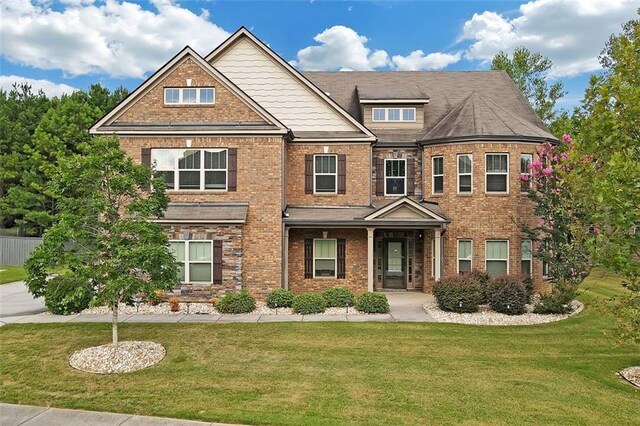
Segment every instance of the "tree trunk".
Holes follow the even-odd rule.
[[[118,305],[117,303],[113,305],[112,310],[112,341],[113,349],[117,349],[118,341],[118,323],[117,325],[118,317]]]

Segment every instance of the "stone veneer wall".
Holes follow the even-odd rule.
[[[323,145],[300,145],[290,142],[286,147],[286,201],[288,205],[317,205],[366,206],[370,204],[369,186],[366,177],[370,175],[370,164],[371,148],[369,143],[351,144],[327,145],[327,154],[346,154],[346,194],[305,194],[305,154],[325,154]]]
[[[414,183],[415,181],[414,196],[409,197],[415,200],[422,199],[423,190],[422,177],[422,158],[420,149],[416,148],[399,148],[395,149],[383,148],[373,148],[373,166],[371,182],[371,188],[373,196],[374,205],[380,206],[400,197],[398,196],[376,196],[376,182],[377,174],[376,159],[413,159],[415,166]]]
[[[176,226],[166,225],[162,227],[172,240],[222,240],[222,284],[200,283],[189,284],[183,283],[177,285],[173,290],[172,294],[184,297],[204,299],[221,296],[228,292],[242,289],[243,261],[243,229],[241,225],[174,225]]]
[[[289,229],[289,242],[288,277],[289,289],[296,294],[310,292],[319,293],[331,287],[338,287],[345,288],[355,293],[362,293],[367,291],[367,229],[328,229],[328,238],[345,238],[346,274],[345,279],[321,278],[304,279],[304,238],[322,238],[322,230]]]

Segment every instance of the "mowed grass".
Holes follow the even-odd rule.
[[[19,266],[0,266],[0,284],[4,284],[24,280],[26,277],[26,273],[23,267]]]
[[[615,371],[640,363],[638,348],[616,347],[606,335],[614,320],[589,306],[581,315],[555,324],[521,327],[485,327],[448,324],[372,323],[174,324],[122,324],[122,340],[153,340],[167,347],[167,356],[158,366],[125,375],[94,375],[75,371],[68,366],[68,357],[77,349],[109,342],[109,324],[8,325],[0,328],[0,401],[7,402],[249,424],[367,424],[594,424],[639,424],[640,392],[617,378]],[[594,274],[584,285],[581,299],[587,303],[620,290],[616,278]]]

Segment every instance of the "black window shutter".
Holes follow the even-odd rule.
[[[304,239],[304,278],[306,279],[313,278],[313,239]]]
[[[344,279],[346,276],[346,239],[337,239],[337,279]]]
[[[415,159],[407,159],[407,196],[411,196],[415,195]]]
[[[213,284],[222,284],[222,240],[214,240],[213,243]]]
[[[376,196],[384,196],[384,159],[376,159]]]
[[[337,156],[338,162],[337,167],[338,175],[338,179],[337,190],[338,194],[346,194],[346,154],[340,154]]]
[[[314,186],[313,183],[313,154],[306,154],[305,157],[305,194],[312,194]]]
[[[237,148],[228,148],[228,191],[233,192],[237,191]]]
[[[149,148],[142,148],[141,151],[141,164],[150,168],[151,166],[151,149]]]

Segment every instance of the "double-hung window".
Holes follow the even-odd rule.
[[[155,172],[155,176],[164,179],[169,190],[227,190],[228,171],[227,162],[227,149],[153,149],[151,157]]]
[[[442,156],[432,157],[432,194],[442,194],[444,191],[444,159]]]
[[[472,193],[472,154],[461,154],[457,156],[458,162],[458,193],[463,194],[468,194]]]
[[[385,195],[406,195],[406,159],[385,159]]]
[[[520,161],[520,172],[521,192],[525,193],[528,192],[531,187],[531,172],[528,166],[532,164],[533,158],[532,154],[521,154]]]
[[[485,257],[486,265],[486,271],[492,278],[507,273],[509,269],[509,264],[508,266],[509,242],[506,240],[488,240],[486,243]]]
[[[497,154],[486,154],[486,160],[485,191],[488,193],[508,193],[508,154],[504,153]]]
[[[336,277],[336,265],[337,239],[314,239],[314,277]]]
[[[530,276],[532,275],[532,240],[523,240],[521,243],[521,273]]]
[[[199,282],[211,283],[213,279],[212,273],[213,269],[213,254],[212,250],[213,242],[200,240],[196,241],[170,241],[170,248],[180,266],[178,276],[180,282],[190,283]]]
[[[314,193],[324,193],[333,194],[337,193],[337,155],[314,155]]]
[[[215,104],[215,88],[211,87],[196,88],[192,87],[187,87],[185,88],[164,88],[164,103],[167,105],[175,105],[184,104],[188,105],[203,104]]]
[[[458,273],[469,272],[472,270],[472,240],[458,240]]]

